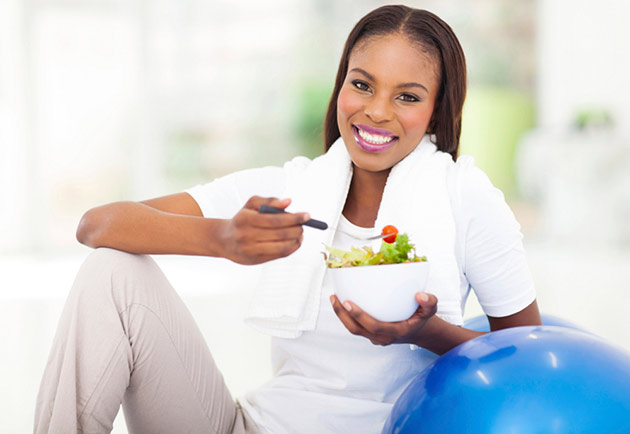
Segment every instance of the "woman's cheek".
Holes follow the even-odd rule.
[[[398,118],[401,125],[403,126],[404,130],[411,134],[415,134],[424,133],[428,127],[432,114],[432,110],[423,110],[411,112],[401,115],[399,114]]]
[[[338,113],[345,119],[361,109],[361,102],[359,98],[351,92],[346,90],[342,89],[339,94],[337,102]]]

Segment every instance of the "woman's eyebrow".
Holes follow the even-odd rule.
[[[410,82],[406,83],[402,83],[397,85],[396,88],[399,89],[399,88],[418,87],[425,90],[425,92],[429,93],[428,89],[423,85],[419,83],[413,82]],[[360,68],[356,67],[356,68],[351,69],[350,72],[357,72],[365,76],[370,80],[374,82],[375,81],[376,81],[373,75],[372,75],[366,71]]]
[[[350,72],[356,72],[360,73],[365,76],[370,80],[372,81],[376,81],[374,77],[366,71],[360,68],[357,67],[352,69],[351,68]]]
[[[403,83],[396,86],[396,88],[400,88],[417,87],[424,89],[425,92],[429,93],[428,89],[423,85],[419,83],[414,82],[410,82],[408,83]]]

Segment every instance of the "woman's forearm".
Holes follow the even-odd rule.
[[[77,231],[77,241],[92,248],[107,247],[138,254],[173,254],[215,256],[223,256],[219,238],[226,220],[210,219],[201,217],[168,213],[137,202],[117,202],[94,208],[86,212],[80,221]]]
[[[421,329],[417,332],[414,343],[435,353],[440,355],[448,351],[458,345],[476,337],[487,333],[471,330],[451,324],[434,315],[433,315]],[[512,327],[542,324],[536,299],[521,311],[504,317],[494,317],[488,316],[490,327],[493,331]]]
[[[455,347],[469,340],[486,333],[463,328],[449,323],[436,316],[432,316],[427,322],[419,331],[415,344],[439,355],[443,354]]]

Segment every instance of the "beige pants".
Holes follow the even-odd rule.
[[[129,433],[171,434],[186,433],[214,434],[221,433],[259,433],[252,421],[231,396],[199,330],[190,313],[154,261],[148,256],[134,255],[102,247],[92,252],[81,268],[65,305],[42,381],[37,401],[34,432],[62,434],[81,433],[109,433],[122,402]]]

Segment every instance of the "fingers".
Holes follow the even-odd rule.
[[[280,241],[301,240],[303,236],[303,227],[298,225],[299,226],[283,227],[274,229],[270,228],[266,229],[255,227],[251,227],[237,233],[237,241],[241,243],[262,243],[276,241]]]
[[[418,316],[424,319],[427,319],[432,316],[437,312],[437,303],[438,301],[436,296],[432,294],[421,292],[415,294],[416,301],[419,303],[419,307],[414,315]]]
[[[330,298],[334,311],[347,329],[353,334],[368,338],[371,342],[377,345],[388,345],[392,343],[411,342],[412,337],[420,331],[428,319],[437,313],[437,299],[434,295],[426,293],[416,293],[416,299],[419,304],[417,311],[407,320],[395,322],[387,322],[379,321],[365,312],[358,306],[350,301],[346,301],[342,304],[335,294]]]
[[[296,251],[301,245],[301,240],[297,240],[279,241],[258,243],[255,245],[249,245],[242,250],[241,255],[247,258],[247,262],[246,263],[250,265],[263,263],[272,260],[288,256]]]
[[[255,227],[263,229],[267,229],[284,228],[296,226],[300,226],[311,218],[308,213],[296,213],[274,214],[261,214],[256,211],[249,211],[253,214],[248,215],[250,223]]]
[[[287,207],[290,203],[290,199],[263,198],[258,196],[253,196],[247,202],[242,210],[233,218],[235,226],[238,232],[239,242],[251,242],[256,243],[272,241],[280,241],[301,240],[303,230],[301,225],[311,217],[306,213],[300,213],[264,214],[257,212],[261,205],[267,205],[283,209]]]
[[[303,240],[303,231],[302,224],[310,218],[307,213],[293,213],[263,214],[258,211],[263,204],[281,209],[285,209],[290,203],[290,199],[265,198],[254,196],[249,199],[241,210],[230,220],[225,232],[226,257],[238,263],[245,264],[257,264],[290,255],[299,248]]]
[[[290,204],[291,200],[287,199],[268,198],[257,196],[251,196],[245,204],[244,208],[255,210],[259,209],[261,205],[267,205],[278,208],[284,209]]]
[[[386,323],[378,321],[364,312],[352,302],[347,301],[342,304],[336,296],[332,295],[330,298],[333,308],[338,317],[351,334],[368,338],[374,345],[389,345],[395,341],[395,336],[387,333],[386,330],[380,327],[381,325],[394,324],[392,323]]]
[[[233,238],[232,248],[236,258],[230,258],[237,262],[247,264],[257,264],[287,256],[293,253],[300,247],[303,240],[303,231],[301,226],[297,226],[292,228],[286,228],[278,230],[263,230],[255,228],[238,228],[234,231]]]
[[[296,226],[302,224],[310,219],[309,213],[293,213],[271,214],[262,214],[257,211],[262,205],[266,205],[284,210],[291,203],[290,199],[265,198],[257,196],[253,196],[245,204],[241,217],[249,224],[254,227],[263,228],[276,228]]]
[[[354,319],[350,314],[348,310],[351,306],[347,301],[344,307],[336,295],[331,295],[330,298],[331,303],[336,314],[348,330],[353,334],[357,335],[361,335],[362,328]]]

